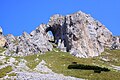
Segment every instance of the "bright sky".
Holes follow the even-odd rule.
[[[50,17],[51,16],[58,13],[64,15],[73,13],[81,10],[82,11],[88,14],[91,14],[91,16],[98,20],[103,24],[115,35],[120,35],[120,0],[0,0],[0,26],[2,26],[5,35],[8,34],[21,35],[23,31],[25,31],[29,33],[36,28],[39,24],[43,23],[47,23]]]

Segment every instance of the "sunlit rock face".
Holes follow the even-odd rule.
[[[91,17],[91,16],[84,13],[80,11],[79,12],[72,14],[64,16],[58,14],[51,17],[48,24],[50,29],[53,33],[55,41],[55,43],[59,44],[58,47],[59,48],[62,50],[63,49],[67,49],[65,50],[69,52],[73,55],[79,57],[84,57],[84,58],[88,57],[92,57],[97,56],[102,52],[104,51],[104,47],[109,45],[110,44],[111,44],[112,37],[112,33],[103,25],[98,21]]]
[[[11,34],[7,35],[6,37],[7,41],[7,45],[8,49],[6,50],[5,54],[9,56],[26,56],[28,55],[41,53],[42,54],[48,51],[52,51],[53,46],[52,45],[48,40],[48,37],[45,31],[46,27],[46,25],[44,24],[42,24],[34,30],[29,34],[26,32],[22,32],[24,33],[20,36],[18,36],[16,37]]]
[[[4,36],[3,37],[3,32],[1,26],[0,29],[0,47],[4,47],[6,42],[6,40]]]
[[[4,47],[6,42],[6,40],[4,36],[0,35],[0,47]]]

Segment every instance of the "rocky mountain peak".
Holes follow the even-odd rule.
[[[58,15],[59,14],[53,16],[52,18],[51,16],[49,23],[48,23],[50,26],[49,30],[53,32],[54,37],[55,41],[56,44],[60,44],[61,42],[61,45],[57,46],[61,49],[62,49],[66,48],[66,51],[70,52],[73,56],[74,55],[78,57],[90,57],[97,56],[102,52],[104,51],[104,46],[105,46],[111,43],[112,35],[112,33],[103,25],[98,21],[91,17],[91,16],[84,13],[80,11],[69,15],[64,16]],[[63,42],[64,40],[64,44]],[[64,46],[61,46],[62,45]]]
[[[54,41],[53,41],[61,51],[70,52],[70,54],[74,55],[74,56],[87,58],[88,57],[92,57],[100,55],[104,50],[104,47],[112,47],[110,46],[114,43],[112,42],[113,37],[111,32],[101,23],[89,15],[81,11],[78,11],[78,12],[71,14],[65,16],[57,14],[52,16],[49,21],[48,24],[41,24],[34,30],[29,34],[27,32],[23,32],[23,33],[21,36],[15,37],[14,36],[10,34],[6,36],[7,43],[7,47],[8,47],[5,54],[7,55],[18,56],[23,56],[40,53],[44,53],[47,51],[52,51],[53,46],[51,42],[50,41],[49,43],[50,39],[48,32],[50,31],[53,33]]]

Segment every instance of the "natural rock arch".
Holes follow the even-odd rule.
[[[55,41],[55,37],[54,39],[55,34],[52,27],[47,27],[45,31],[47,33],[50,35],[52,35],[48,32],[51,32],[53,36],[53,41],[51,40],[48,41],[54,43]]]
[[[51,26],[49,25],[51,27],[47,27],[45,31],[47,33],[49,31],[51,31],[53,35],[54,39],[54,43],[58,44],[58,40],[61,39],[61,28],[60,30],[61,26],[59,24],[55,24]]]

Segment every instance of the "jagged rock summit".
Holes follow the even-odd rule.
[[[52,45],[48,40],[44,27],[45,29],[46,25],[45,24],[41,24],[40,26],[35,29],[37,30],[34,30],[29,34],[25,32],[23,32],[23,34],[21,36],[15,37],[11,34],[7,35],[6,37],[7,41],[7,45],[8,49],[7,49],[5,54],[11,56],[25,56],[33,54],[41,53],[45,53],[47,51],[52,51],[53,46]]]
[[[57,14],[52,16],[49,21],[48,24],[42,24],[34,30],[29,34],[25,32],[21,36],[15,37],[12,35],[10,35],[6,36],[7,42],[6,46],[7,48],[5,55],[20,56],[24,56],[32,54],[43,53],[44,53],[47,51],[52,51],[53,46],[52,45],[50,41],[49,43],[49,38],[47,34],[48,31],[50,31],[53,33],[54,41],[51,41],[58,45],[57,48],[58,48],[62,51],[70,52],[70,54],[71,54],[78,57],[84,57],[84,58],[97,56],[103,52],[105,46],[109,46],[110,47],[112,40],[112,33],[103,25],[98,21],[91,17],[91,16],[80,11],[69,15],[64,16]]]

